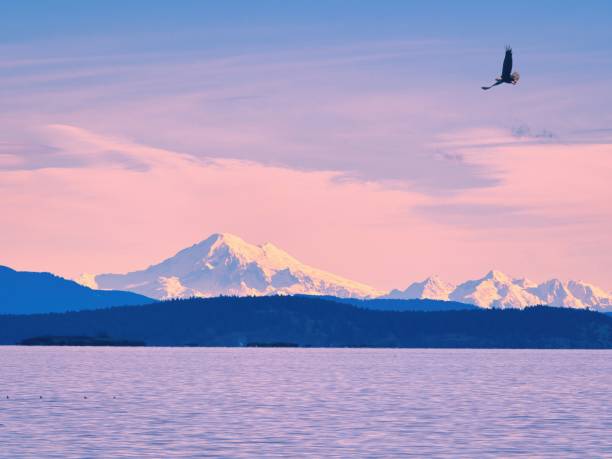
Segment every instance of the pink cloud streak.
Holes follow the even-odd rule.
[[[139,268],[155,262],[217,231],[232,232],[258,244],[270,240],[307,263],[382,288],[400,287],[435,272],[453,281],[477,276],[492,267],[538,280],[554,276],[583,278],[611,289],[609,264],[612,254],[612,242],[604,229],[612,227],[611,190],[607,180],[612,174],[612,156],[609,145],[533,145],[514,141],[493,130],[484,136],[499,137],[503,146],[473,147],[485,133],[460,135],[445,140],[468,160],[496,171],[502,182],[496,187],[470,189],[450,196],[432,196],[412,190],[387,188],[377,183],[337,181],[339,173],[330,171],[308,172],[238,160],[201,158],[97,134],[73,126],[55,125],[45,128],[43,139],[56,150],[86,159],[84,167],[49,167],[30,170],[0,170],[0,212],[2,263],[22,269],[49,270],[71,277],[83,272],[116,272]],[[505,207],[518,210],[519,215],[495,211]],[[534,224],[529,218],[546,220],[546,225]],[[469,212],[474,208],[480,209],[477,219]],[[488,215],[494,221],[483,224]]]

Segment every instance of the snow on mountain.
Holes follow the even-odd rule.
[[[146,269],[125,274],[103,274],[83,279],[91,286],[103,289],[120,289],[139,293],[158,299],[197,296],[203,297],[223,295],[312,294],[329,295],[344,297],[376,297],[383,293],[371,287],[303,264],[279,248],[269,243],[259,246],[248,243],[233,234],[215,234],[163,261]]]
[[[499,271],[492,270],[480,279],[472,280],[460,284],[454,287],[435,276],[421,282],[413,283],[405,291],[393,290],[384,298],[400,298],[404,299],[419,298],[445,299],[472,304],[485,308],[523,308],[527,306],[541,304],[560,307],[583,308],[589,308],[602,311],[612,310],[612,294],[590,284],[580,281],[563,282],[557,279],[553,279],[539,284],[524,278],[513,278]]]
[[[555,306],[578,308],[584,308],[587,306],[572,294],[569,290],[567,285],[557,279],[551,279],[533,288],[529,289],[541,299],[543,303]]]
[[[607,309],[612,311],[612,294],[604,291],[604,290],[586,282],[578,281],[570,281],[567,283],[567,287],[573,296],[580,300],[584,305],[599,305],[599,309]]]
[[[519,286],[523,288],[533,288],[538,286],[538,284],[537,283],[525,278],[520,278],[516,279],[511,279],[514,284]]]
[[[544,300],[549,304],[553,306],[580,308],[593,308],[605,310],[608,309],[612,310],[612,295],[593,285],[580,281],[570,281],[566,283],[562,282],[557,279],[553,279],[541,284],[535,289],[530,289],[538,292],[538,296]]]
[[[417,298],[424,299],[445,300],[449,300],[449,295],[456,287],[452,284],[444,281],[437,276],[434,275],[421,282],[414,282],[404,290],[398,290],[396,288],[381,298],[388,299],[412,299]]]
[[[488,308],[496,307],[497,308],[523,308],[530,305],[543,303],[538,297],[527,291],[502,272],[493,270],[480,279],[465,282],[459,285],[448,297],[452,300],[474,304],[481,307]]]

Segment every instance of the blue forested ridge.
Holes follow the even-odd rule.
[[[17,271],[5,266],[0,266],[0,314],[27,314],[53,312],[60,312],[73,310],[92,309],[115,306],[147,304],[155,301],[145,296],[130,292],[106,290],[95,290],[81,285],[76,282],[46,272],[25,272]]]
[[[384,311],[367,309],[320,298],[293,296],[272,296],[268,297],[221,297],[205,299],[199,298],[166,301],[145,305],[61,313],[0,316],[0,344],[15,344],[34,337],[107,336],[115,340],[137,341],[159,346],[246,346],[253,344],[281,343],[307,347],[447,347],[466,348],[612,348],[612,317],[594,311],[538,306],[524,309],[432,311]]]

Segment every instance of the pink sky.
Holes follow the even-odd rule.
[[[491,267],[537,280],[550,277],[581,278],[611,289],[608,262],[612,254],[612,244],[606,229],[612,227],[611,187],[612,157],[609,145],[530,144],[495,130],[457,132],[438,141],[450,145],[467,160],[496,171],[498,186],[472,189],[450,195],[435,195],[373,182],[339,180],[338,172],[302,171],[238,160],[204,159],[66,125],[49,125],[37,133],[55,153],[77,154],[84,167],[10,168],[0,171],[3,263],[20,269],[47,270],[71,277],[83,272],[119,272],[148,266],[215,232],[232,232],[253,243],[273,242],[306,263],[382,288],[402,287],[435,272],[452,281],[478,277]],[[21,157],[5,152],[0,158],[0,165],[15,166]]]
[[[444,41],[395,40],[309,48],[231,52],[215,56],[197,52],[91,55],[57,49],[41,58],[36,47],[0,48],[3,109],[0,113],[0,263],[19,269],[51,271],[71,278],[82,273],[120,272],[147,267],[216,232],[232,232],[253,243],[272,242],[306,263],[383,289],[402,287],[435,273],[452,282],[479,277],[492,268],[539,281],[554,277],[582,279],[612,291],[612,205],[612,157],[608,81],[578,75],[577,70],[601,60],[600,54],[572,55],[573,77],[556,84],[538,67],[541,57],[536,52],[520,54],[520,64],[533,70],[516,87],[480,92],[480,73],[491,53],[489,49],[465,48],[461,53]],[[447,79],[439,65],[460,57],[466,72]]]

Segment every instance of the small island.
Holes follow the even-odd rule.
[[[107,337],[75,336],[39,336],[21,340],[19,344],[29,346],[112,346],[135,347],[139,347],[146,346],[145,341],[114,339]]]
[[[285,342],[250,342],[246,344],[246,347],[252,347],[273,348],[288,348],[299,347],[299,345],[295,343]]]

